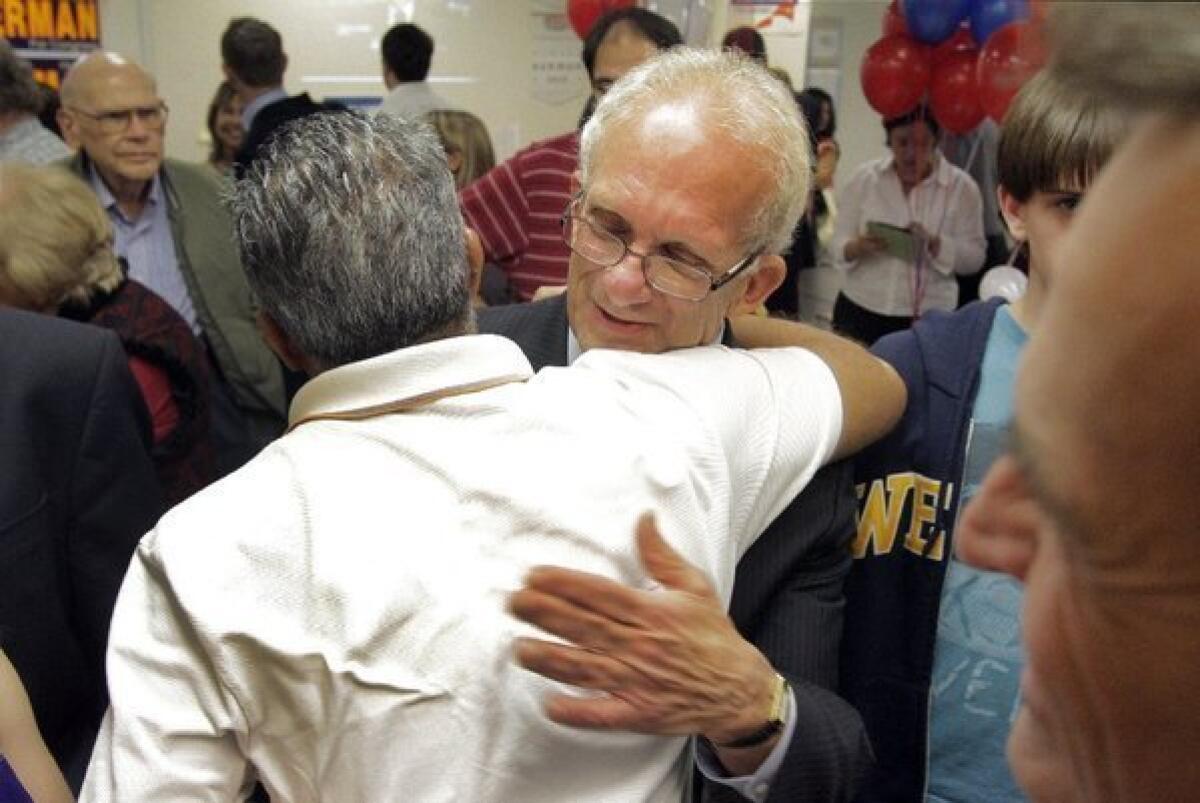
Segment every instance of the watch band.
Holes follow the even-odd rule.
[[[781,674],[776,673],[774,682],[770,713],[767,721],[761,728],[747,735],[728,742],[714,743],[716,747],[730,749],[741,749],[755,747],[782,731],[786,723],[786,718],[788,710],[788,695],[789,685],[786,679]]]

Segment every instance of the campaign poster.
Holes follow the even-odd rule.
[[[65,72],[83,54],[100,46],[100,20],[97,0],[0,0],[0,32],[10,43],[19,55],[32,64],[36,80],[57,89]]]

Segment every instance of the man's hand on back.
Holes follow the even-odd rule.
[[[648,574],[663,587],[655,590],[634,589],[604,577],[557,567],[535,567],[527,576],[525,586],[510,597],[509,609],[516,617],[569,642],[565,644],[525,638],[515,641],[516,660],[525,668],[549,678],[605,694],[584,699],[559,693],[546,700],[547,715],[554,721],[571,726],[670,735],[702,735],[715,745],[735,740],[759,730],[769,717],[775,674],[767,659],[738,633],[706,577],[665,543],[648,513],[637,525],[637,545]],[[732,775],[751,774],[775,745],[774,737],[750,750],[718,750],[718,757]]]

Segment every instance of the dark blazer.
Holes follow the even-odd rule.
[[[270,104],[262,108],[254,118],[251,126],[235,159],[233,167],[235,178],[241,178],[245,171],[257,156],[260,149],[278,129],[287,123],[314,114],[327,111],[346,111],[345,107],[335,103],[318,103],[312,100],[308,93],[302,93]]]
[[[871,763],[871,753],[861,719],[853,708],[835,694],[844,602],[842,588],[851,564],[849,544],[855,530],[855,500],[850,463],[843,461],[823,468],[745,554],[737,567],[729,614],[742,635],[756,645],[793,686],[797,707],[795,736],[773,784],[768,802],[849,801]],[[482,309],[477,315],[479,331],[503,335],[517,342],[535,368],[567,365],[567,303],[564,295],[540,302]],[[707,801],[732,801],[744,799],[724,786],[704,783],[701,797]]]
[[[115,333],[61,319],[0,308],[0,477],[0,642],[28,691],[41,733],[74,789],[78,789],[107,700],[103,667],[107,633],[115,597],[137,543],[162,511],[161,495],[150,456],[149,420]]]

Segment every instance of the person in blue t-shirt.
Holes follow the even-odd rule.
[[[1006,763],[1005,744],[1018,707],[1023,656],[1020,637],[1021,585],[1006,575],[974,569],[953,557],[953,533],[959,510],[974,494],[992,462],[1006,450],[1017,364],[1054,276],[1059,247],[1081,197],[1122,136],[1126,125],[1116,112],[1068,90],[1043,73],[1027,83],[1005,117],[998,153],[999,204],[1011,234],[1028,252],[1029,286],[1023,298],[1008,306],[996,300],[974,303],[954,313],[928,313],[911,330],[879,340],[873,352],[892,363],[906,380],[910,404],[898,428],[858,458],[859,529],[854,548],[855,563],[847,583],[847,605],[841,664],[842,692],[864,717],[877,759],[876,771],[857,800],[997,803],[1024,800]]]

